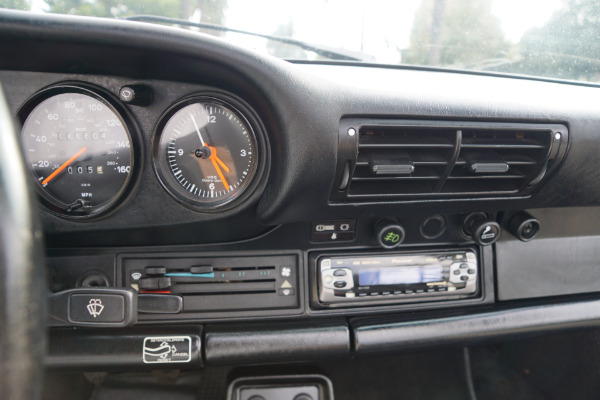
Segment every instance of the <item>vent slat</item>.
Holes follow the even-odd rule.
[[[365,181],[382,181],[405,180],[438,180],[441,178],[435,174],[430,176],[384,176],[362,177],[355,177],[351,178],[352,182]]]
[[[397,149],[406,148],[437,148],[446,149],[455,147],[451,144],[435,143],[390,143],[386,144],[382,143],[380,144],[359,144],[359,149],[361,148],[365,149],[370,148],[380,148],[384,149],[389,148],[399,148]]]
[[[447,165],[447,162],[441,161],[414,161],[413,164],[415,166],[442,166]],[[356,164],[357,167],[362,167],[369,166],[369,162],[367,161],[358,161]]]
[[[388,121],[380,125],[360,124],[357,147],[358,151],[356,163],[343,196],[356,200],[402,198],[441,198],[451,196],[508,196],[518,194],[529,188],[530,182],[539,182],[540,174],[547,173],[550,154],[566,147],[558,144],[568,136],[565,126],[560,125],[451,122],[401,121],[396,126]]]
[[[542,149],[546,148],[542,145],[534,144],[475,144],[465,144],[460,147],[466,149],[525,149],[523,150],[530,149]]]
[[[456,176],[450,175],[447,180],[464,180],[468,179],[473,180],[480,180],[484,179],[488,180],[501,179],[522,179],[526,177],[526,175],[514,174],[510,175],[482,175],[460,176]]]

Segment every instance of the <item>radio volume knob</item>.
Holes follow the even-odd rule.
[[[390,219],[386,219],[377,223],[375,227],[375,233],[378,244],[382,247],[386,249],[392,249],[397,247],[404,241],[405,237],[405,231],[403,227],[397,221]]]

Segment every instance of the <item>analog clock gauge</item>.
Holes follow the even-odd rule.
[[[194,208],[209,210],[236,203],[250,186],[256,173],[259,156],[255,132],[246,116],[236,107],[228,102],[212,97],[193,97],[177,104],[167,112],[159,124],[154,150],[154,162],[158,177],[170,194],[183,203]]]

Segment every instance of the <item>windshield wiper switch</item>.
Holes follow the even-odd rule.
[[[138,309],[137,292],[131,289],[103,288],[78,288],[52,294],[49,299],[49,313],[52,318],[72,325],[81,326],[106,327],[123,327],[133,325],[137,321]]]

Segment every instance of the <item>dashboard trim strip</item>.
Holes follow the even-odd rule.
[[[600,299],[570,303],[526,307],[493,312],[408,322],[376,322],[372,319],[365,321],[356,320],[351,322],[354,339],[354,351],[358,356],[362,355],[410,350],[433,345],[453,345],[477,342],[497,338],[504,340],[508,337],[562,330],[600,326]]]

